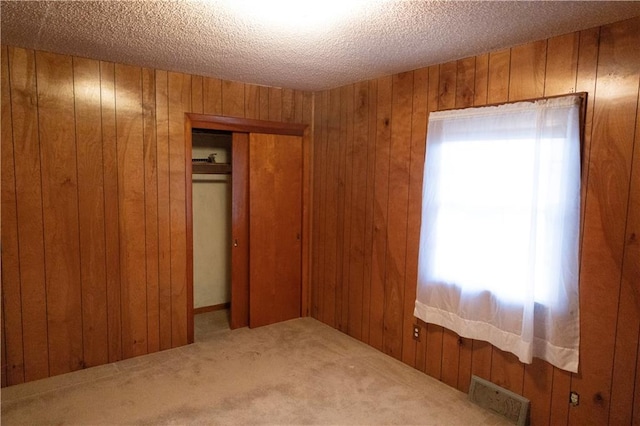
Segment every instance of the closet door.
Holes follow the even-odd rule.
[[[299,317],[301,312],[301,237],[302,215],[302,138],[298,136],[290,136],[251,133],[250,137],[249,152],[249,177],[250,291],[250,327],[256,327]]]

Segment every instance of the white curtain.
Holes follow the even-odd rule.
[[[532,357],[541,358],[562,369],[577,373],[579,341],[578,280],[580,212],[580,133],[579,129],[580,97],[576,95],[536,101],[430,113],[424,178],[417,295],[414,315],[426,322],[441,325],[465,337],[488,341],[500,349],[514,353],[523,363],[532,363]]]

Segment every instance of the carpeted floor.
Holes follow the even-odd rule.
[[[229,331],[224,311],[198,315],[196,323],[196,344],[4,389],[2,393],[2,425],[31,424],[70,424],[85,425],[108,424],[176,425],[189,424],[366,424],[492,425],[508,424],[505,420],[470,403],[463,394],[390,357],[311,318],[303,318],[260,328]]]

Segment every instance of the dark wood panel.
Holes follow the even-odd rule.
[[[362,307],[362,339],[365,343],[369,343],[370,339],[370,315],[373,251],[373,230],[374,222],[375,180],[376,149],[377,127],[377,96],[378,80],[371,80],[368,84],[369,111],[368,126],[367,155],[367,167],[365,207],[365,213],[364,220],[365,224],[364,245],[364,273]]]
[[[249,137],[248,133],[234,133],[232,143],[232,159],[233,163],[232,188],[232,239],[233,243],[231,251],[231,301],[230,324],[231,329],[249,326],[249,268],[249,226]]]
[[[147,301],[147,348],[149,353],[156,352],[160,349],[159,300],[159,272],[158,209],[158,179],[156,124],[156,98],[155,77],[153,69],[143,68],[142,73],[143,140],[144,168],[145,218],[146,283]],[[202,108],[202,98],[195,97],[191,99]],[[201,95],[202,79],[198,81]]]
[[[349,278],[349,304],[347,326],[347,333],[357,339],[361,339],[362,333],[364,262],[364,245],[365,223],[363,219],[366,215],[367,165],[368,155],[367,136],[368,132],[369,98],[368,83],[355,83],[354,90],[354,135],[352,157],[352,205],[350,222],[351,236],[348,250],[350,255]]]
[[[388,224],[390,231],[388,237],[386,256],[384,292],[384,307],[385,313],[383,321],[384,326],[383,347],[384,352],[398,359],[402,359],[403,343],[403,333],[411,333],[410,329],[404,330],[404,304],[406,264],[407,222],[409,191],[409,177],[411,158],[411,139],[413,105],[414,77],[413,71],[401,74],[394,75],[392,81],[392,106],[391,115],[393,119],[390,136],[389,159],[389,179]]]
[[[109,362],[114,362],[122,359],[121,283],[120,258],[118,175],[118,161],[116,141],[115,67],[113,63],[100,62],[101,84],[101,101],[102,145],[105,210],[105,250],[106,278],[109,357]]]
[[[302,272],[301,316],[306,316],[310,315],[311,296],[311,246],[313,239],[311,228],[312,224],[313,196],[312,178],[314,169],[313,166],[313,150],[314,148],[312,130],[313,124],[313,94],[309,92],[296,91],[295,95],[296,103],[296,122],[308,124],[306,128],[302,139],[303,171],[302,184],[303,188],[302,201]]]
[[[185,112],[190,111],[191,87],[191,75],[169,72],[168,77],[169,161],[169,177],[171,240],[171,321],[172,347],[185,345],[189,341],[187,326],[188,318],[187,269],[186,204],[186,166],[184,142]],[[225,89],[223,85],[223,100]]]
[[[413,325],[418,323],[413,315],[416,296],[419,240],[422,200],[422,181],[426,143],[426,130],[427,126],[429,78],[428,67],[414,71],[413,105],[412,112],[410,158],[407,216],[406,266],[405,270],[406,278],[404,308],[403,341],[402,361],[423,371],[424,367],[426,344],[425,329],[420,330],[420,340],[416,343],[411,332]]]
[[[294,90],[292,89],[283,88],[282,91],[281,102],[282,112],[281,121],[286,122],[295,122],[296,107],[294,95],[295,95]]]
[[[260,94],[259,99],[259,119],[264,120],[269,120],[269,88],[265,86],[260,86],[259,91]]]
[[[386,262],[388,227],[389,170],[391,127],[392,76],[378,79],[377,91],[376,141],[375,148],[376,152],[373,209],[373,244],[372,248],[370,308],[369,329],[369,344],[379,350],[383,350],[384,306],[384,287],[386,272]]]
[[[159,272],[158,279],[159,327],[159,345],[161,350],[171,348],[172,325],[171,280],[171,212],[169,138],[168,73],[164,71],[156,71],[156,144],[157,166],[158,208],[158,248]],[[213,85],[210,80],[205,78],[205,84]]]
[[[119,214],[122,328],[122,347],[124,359],[147,353],[147,312],[145,232],[145,215],[143,122],[142,99],[142,73],[140,68],[116,64],[115,72],[116,132],[117,139]]]
[[[338,201],[338,162],[340,119],[340,89],[329,90],[329,102],[326,152],[327,158],[325,163],[327,184],[326,189],[325,204],[327,211],[325,219],[324,269],[325,273],[324,278],[325,287],[323,293],[323,321],[331,326],[336,326],[335,312],[336,302],[337,255],[336,250],[337,245]]]
[[[52,376],[83,368],[82,323],[77,319],[82,317],[79,233],[77,166],[74,114],[73,70],[71,57],[40,52],[36,52],[37,87],[38,95],[38,122],[40,145],[42,181],[42,207],[44,231],[47,310],[47,328],[49,348],[49,368]]]
[[[349,247],[351,240],[351,230],[350,223],[352,204],[353,145],[353,121],[354,99],[354,85],[347,85],[342,88],[341,95],[341,135],[343,135],[340,145],[341,151],[345,153],[340,156],[340,172],[341,178],[339,206],[338,210],[340,215],[339,225],[338,250],[339,267],[338,272],[338,302],[336,306],[336,315],[339,330],[347,333],[348,325],[349,301],[349,282],[350,256]]]
[[[193,75],[191,81],[191,106],[190,111],[194,113],[198,113],[202,114],[204,111],[204,77],[200,76]],[[244,98],[242,101],[244,105]]]
[[[100,67],[97,61],[78,58],[73,58],[73,69],[75,100],[75,125],[77,152],[78,196],[79,225],[82,295],[82,328],[84,360],[84,366],[89,367],[108,363],[108,324],[107,314],[105,232],[104,201],[104,185],[103,174],[100,93]]]
[[[3,386],[23,383],[25,379],[23,344],[20,275],[20,261],[19,256],[15,168],[14,161],[14,147],[12,121],[11,93],[9,81],[9,61],[7,48],[3,46],[1,52],[1,85],[2,89],[1,108],[1,184],[2,272],[2,339],[2,362]]]

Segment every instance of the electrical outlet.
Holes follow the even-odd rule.
[[[413,327],[413,339],[417,341],[420,341],[420,326],[416,324]]]
[[[577,392],[571,391],[570,394],[570,401],[569,401],[571,406],[578,406],[579,404],[579,395]]]

